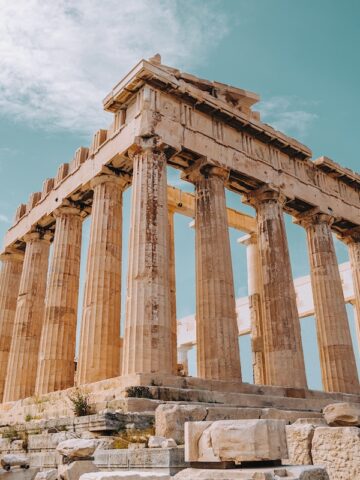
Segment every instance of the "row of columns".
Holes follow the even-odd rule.
[[[176,291],[175,287],[173,211],[167,208],[166,156],[162,151],[149,148],[133,152],[132,205],[131,211],[125,330],[121,361],[120,342],[122,194],[131,179],[126,175],[118,176],[108,170],[90,183],[94,193],[81,327],[77,383],[84,384],[116,376],[143,373],[175,374],[177,370],[176,349]],[[69,203],[57,209],[53,252],[48,280],[47,276],[50,239],[46,232],[36,231],[25,236],[25,255],[8,251],[3,255],[0,279],[0,391],[4,402],[72,387],[74,380],[74,361],[80,263],[82,211]],[[256,383],[305,388],[306,380],[299,321],[283,215],[284,197],[276,189],[262,188],[247,195],[247,202],[256,208],[258,232],[251,254],[253,270],[249,287],[255,379]],[[184,173],[184,178],[195,185],[196,211],[196,307],[198,376],[207,379],[242,381],[241,377],[234,287],[225,198],[225,188],[228,176],[226,170],[201,163]],[[298,219],[307,231],[324,389],[328,391],[359,392],[359,386],[340,278],[331,234],[331,218],[314,211]],[[354,240],[349,246],[353,271],[356,298],[360,301],[360,241]]]

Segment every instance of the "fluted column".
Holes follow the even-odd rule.
[[[236,380],[241,381],[241,372],[238,337],[238,331],[233,276],[225,194],[225,182],[228,177],[228,172],[220,168],[201,165],[188,173],[186,178],[195,184],[195,231],[196,253],[196,324],[197,346],[197,373],[199,377],[207,379],[226,380]]]
[[[354,353],[352,343],[340,274],[331,231],[332,217],[314,210],[310,212],[300,215],[297,221],[306,229],[311,272],[311,280],[314,302],[323,386],[324,390],[330,392],[359,393],[359,385]]]
[[[24,257],[24,253],[18,250],[7,251],[1,255],[0,288],[0,403],[3,397],[9,354],[13,331],[17,300]]]
[[[178,352],[178,363],[182,366],[182,370],[185,377],[189,375],[189,366],[188,355],[189,351],[193,348],[193,344],[184,344],[179,347]]]
[[[348,246],[349,255],[353,281],[354,291],[354,298],[355,296],[354,307],[355,321],[357,336],[359,350],[360,348],[360,231],[357,231],[353,236],[349,236],[343,239]]]
[[[58,208],[54,213],[56,221],[52,255],[45,299],[45,308],[39,355],[35,393],[39,395],[68,388],[74,385],[74,365],[79,281],[82,228],[82,220],[79,209],[69,205]]]
[[[266,384],[284,386],[303,388],[307,386],[301,336],[300,324],[297,307],[283,214],[283,205],[285,198],[275,189],[264,187],[248,195],[246,200],[255,207],[257,214],[257,228],[259,255],[263,288],[263,322],[264,355],[266,367]]]
[[[133,175],[130,229],[129,256],[127,295],[127,305],[125,327],[123,365],[123,375],[138,373],[173,373],[173,326],[171,314],[169,267],[169,253],[168,224],[166,156],[163,152],[149,148],[138,152],[133,157]]]
[[[251,325],[251,337],[254,383],[264,385],[266,381],[263,332],[262,319],[262,285],[260,264],[257,237],[256,232],[240,238],[237,242],[246,246],[247,262],[248,296]]]
[[[3,402],[16,400],[28,397],[34,394],[36,377],[39,348],[44,309],[44,302],[47,276],[50,239],[47,233],[43,236],[40,232],[33,232],[24,236],[26,247],[24,261],[17,302],[13,335],[10,350]]]
[[[174,216],[175,212],[170,206],[168,209],[168,228],[169,230],[168,235],[169,245],[168,249],[169,253],[169,275],[170,297],[170,311],[171,317],[172,339],[171,347],[172,357],[172,368],[173,374],[177,374],[177,328],[176,296],[176,285],[175,262],[175,243],[174,220]]]
[[[85,289],[84,293],[77,379],[77,384],[85,384],[120,375],[120,319],[121,297],[122,231],[122,199],[123,191],[129,180],[127,176],[118,176],[106,174],[94,178],[91,183],[94,193],[91,218],[90,240],[88,250]]]

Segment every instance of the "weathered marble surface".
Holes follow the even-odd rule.
[[[360,404],[350,403],[334,403],[336,404],[331,404],[325,407],[323,412],[325,420],[330,426],[360,426]]]
[[[285,426],[285,421],[281,420],[266,420],[259,419],[255,420],[228,420],[209,422],[190,422],[185,424],[185,457],[186,461],[195,462],[214,462],[231,461],[237,463],[248,461],[264,461],[285,459],[288,455],[286,443]]]
[[[330,480],[354,480],[360,478],[360,429],[356,427],[318,427],[315,431],[312,443],[312,455],[314,464],[324,465],[327,469],[329,474]]]
[[[290,480],[330,480],[324,468],[316,466],[286,467],[268,468],[232,469],[226,470],[210,469],[212,470],[203,469],[195,469],[191,468],[183,470],[174,477],[174,480],[279,480],[284,477]]]

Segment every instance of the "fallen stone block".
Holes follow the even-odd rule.
[[[196,469],[192,468],[184,469],[173,477],[174,480],[280,480],[281,478],[285,478],[289,480],[329,480],[329,477],[324,467],[314,466],[287,467],[270,468],[228,469]]]
[[[331,480],[354,480],[360,478],[360,429],[356,427],[320,427],[315,429],[312,445],[311,453],[314,464],[322,465],[326,467]]]
[[[70,439],[59,443],[56,449],[59,453],[68,458],[88,458],[92,456],[97,446],[97,441],[90,439]]]
[[[34,480],[37,473],[39,472],[39,468],[31,468],[27,469],[16,469],[8,471],[0,470],[0,478],[3,480]]]
[[[93,461],[89,460],[77,460],[79,461],[74,461],[69,464],[63,464],[58,466],[58,474],[59,480],[79,480],[80,476],[84,474],[98,472],[98,468]]]
[[[13,467],[17,466],[26,469],[28,469],[30,465],[30,461],[28,457],[24,455],[10,454],[6,454],[8,455],[4,455],[1,459],[1,465],[4,469],[8,471]]]
[[[162,443],[167,440],[166,439],[166,438],[162,436],[150,436],[148,442],[148,448],[161,448]]]
[[[191,462],[222,462],[226,461],[238,463],[249,461],[268,461],[286,459],[288,454],[287,450],[285,428],[286,422],[283,420],[266,420],[230,420],[210,422],[188,422],[185,426],[185,460]]]
[[[349,403],[343,402],[345,403],[336,403],[328,405],[324,408],[323,412],[326,423],[331,426],[360,426],[360,404]]]
[[[58,478],[58,470],[56,469],[52,469],[48,470],[44,470],[40,472],[37,473],[35,477],[35,480],[57,480]]]
[[[152,472],[136,471],[122,471],[102,472],[85,474],[81,476],[81,480],[170,480],[170,475],[166,473],[160,472]]]
[[[296,423],[286,426],[286,436],[288,452],[288,456],[287,463],[291,465],[312,465],[311,446],[315,428],[314,424],[307,423]]]
[[[172,438],[179,444],[184,444],[184,428],[185,422],[190,422],[204,420],[207,414],[206,407],[195,405],[181,405],[163,404],[158,406],[155,412],[156,435],[165,437],[166,438]]]

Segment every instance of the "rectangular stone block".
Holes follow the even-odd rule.
[[[293,467],[283,466],[285,467],[267,468],[265,467],[241,469],[228,469],[224,470],[218,469],[198,469],[190,468],[183,470],[174,477],[174,480],[260,480],[279,480],[283,478],[294,480],[330,480],[324,468],[317,466],[311,466]]]
[[[322,465],[326,467],[329,474],[330,480],[354,480],[360,478],[360,429],[356,427],[320,427],[315,429],[312,444],[311,452],[314,464]]]
[[[233,462],[238,463],[245,462],[279,460],[287,458],[288,452],[287,452],[285,428],[286,423],[282,420],[263,420],[227,420],[211,422],[190,422],[185,425],[185,439],[186,451],[185,460],[193,462]]]

